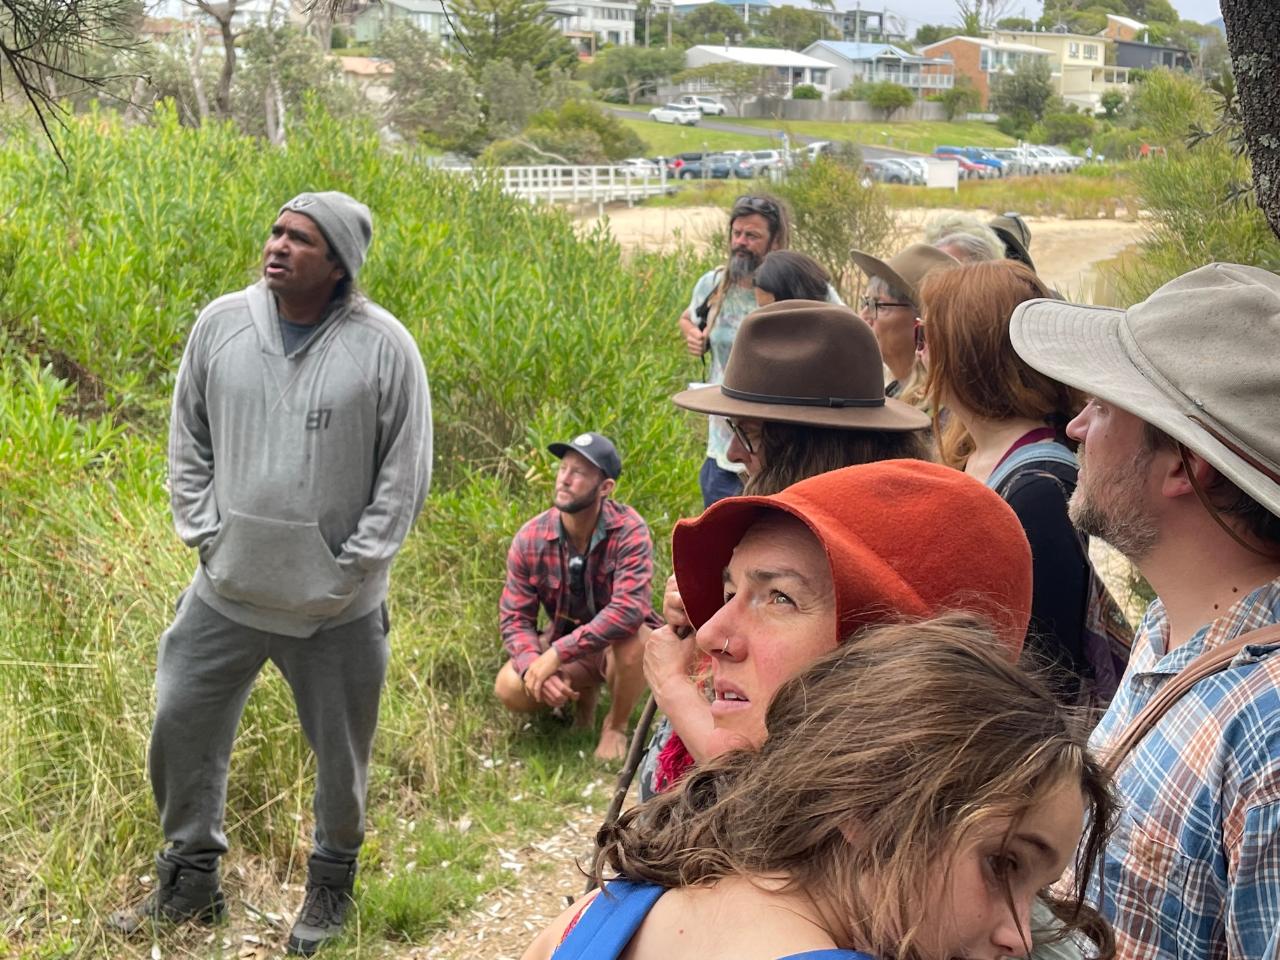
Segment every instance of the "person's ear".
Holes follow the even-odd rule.
[[[605,497],[611,496],[616,486],[616,481],[611,478],[606,478],[600,488]]]
[[[1217,475],[1215,468],[1205,459],[1189,449],[1185,449],[1185,460],[1175,447],[1157,451],[1152,467],[1158,470],[1161,483],[1160,489],[1163,496],[1171,499],[1190,494],[1195,496],[1195,487],[1191,480],[1203,490],[1209,489]],[[1188,475],[1188,467],[1193,472]]]

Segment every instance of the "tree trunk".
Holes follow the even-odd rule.
[[[1280,6],[1273,0],[1220,0],[1239,98],[1240,112],[1259,205],[1276,236],[1280,239],[1280,98],[1276,98],[1276,83],[1280,73]]]
[[[205,43],[205,33],[203,24],[197,22],[195,26],[195,34],[194,47],[190,64],[190,70],[199,123],[203,124],[209,117],[209,107],[207,97],[205,92],[202,72],[200,68],[202,63]]]
[[[224,60],[215,97],[218,113],[223,118],[228,118],[231,113],[230,94],[236,63],[235,35],[232,25],[233,18],[237,10],[238,0],[226,0],[214,4],[208,0],[193,0],[198,9],[214,19],[218,24],[224,47]]]
[[[224,61],[216,93],[216,99],[219,115],[225,119],[231,116],[230,91],[236,63],[235,38],[231,28],[230,15],[224,20],[220,20],[219,25],[224,47]]]

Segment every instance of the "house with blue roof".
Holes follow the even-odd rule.
[[[954,67],[951,60],[910,53],[892,44],[842,41],[818,40],[804,50],[805,54],[830,64],[832,68],[829,83],[832,90],[839,91],[857,82],[875,83],[890,82],[907,87],[920,99],[950,89],[954,84]]]

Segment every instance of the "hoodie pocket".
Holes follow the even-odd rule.
[[[216,592],[225,599],[254,606],[318,617],[334,616],[346,608],[358,586],[358,582],[341,570],[315,522],[296,522],[256,517],[231,511],[223,519],[223,524],[204,557],[205,569]]]

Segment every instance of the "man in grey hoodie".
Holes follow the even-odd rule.
[[[149,758],[152,785],[168,847],[157,856],[157,886],[142,903],[111,916],[113,926],[129,934],[157,920],[214,922],[226,913],[217,867],[227,845],[222,822],[234,734],[254,679],[270,659],[292,688],[301,726],[317,757],[314,850],[309,861],[307,895],[289,939],[289,952],[308,955],[340,931],[351,899],[357,853],[363,839],[368,768],[389,647],[386,602],[390,566],[425,499],[431,470],[431,419],[427,378],[417,344],[396,318],[358,293],[354,283],[372,238],[369,208],[341,192],[303,193],[282,207],[264,248],[262,280],[213,302],[200,315],[187,343],[174,392],[169,447],[171,506],[178,535],[199,553],[195,576],[159,646],[156,711]]]

